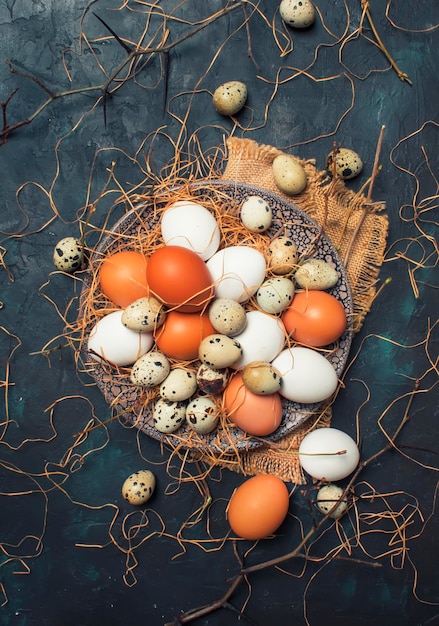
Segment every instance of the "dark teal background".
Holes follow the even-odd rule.
[[[353,0],[316,3],[333,38],[323,27],[319,16],[310,31],[291,31],[295,49],[281,59],[269,25],[273,22],[281,29],[277,1],[262,0],[248,21],[255,64],[247,54],[247,38],[240,7],[170,52],[167,105],[164,110],[159,58],[153,57],[135,83],[124,84],[108,102],[106,127],[101,106],[92,111],[96,92],[57,100],[0,146],[0,243],[10,275],[0,267],[0,345],[1,381],[10,364],[8,398],[9,424],[0,444],[0,578],[6,595],[0,611],[1,626],[93,626],[114,624],[160,626],[184,611],[220,598],[239,568],[230,542],[211,553],[188,545],[185,555],[174,538],[184,520],[203,503],[199,492],[191,482],[174,489],[179,470],[177,459],[167,466],[168,455],[157,443],[116,422],[92,432],[71,457],[84,462],[63,463],[74,436],[94,416],[105,421],[111,412],[90,380],[78,376],[70,349],[54,350],[48,359],[40,354],[45,345],[63,344],[63,321],[58,314],[80,291],[80,281],[53,272],[53,245],[64,236],[78,235],[77,218],[86,202],[88,181],[92,201],[99,195],[114,160],[116,178],[127,189],[145,178],[133,158],[142,163],[151,141],[141,143],[159,127],[176,142],[191,95],[195,93],[186,125],[189,138],[194,132],[206,154],[234,130],[232,121],[215,113],[210,94],[224,80],[242,79],[249,87],[248,107],[237,116],[241,125],[253,129],[234,133],[314,160],[322,170],[333,141],[357,150],[366,164],[363,174],[348,185],[357,190],[370,174],[380,127],[386,126],[381,158],[382,168],[374,187],[373,200],[386,202],[390,225],[387,255],[378,286],[391,277],[376,301],[352,347],[352,361],[334,408],[333,425],[355,436],[357,415],[363,459],[386,444],[377,420],[392,434],[404,412],[414,380],[422,376],[420,391],[413,402],[410,421],[398,440],[401,452],[391,450],[365,469],[355,492],[357,498],[376,490],[377,498],[358,500],[360,514],[385,510],[379,494],[387,494],[388,505],[407,519],[405,558],[377,557],[400,544],[388,545],[395,527],[385,519],[362,529],[377,531],[363,536],[364,545],[321,569],[325,561],[310,561],[302,577],[303,558],[286,564],[284,572],[270,568],[251,576],[251,594],[245,614],[252,624],[423,626],[439,624],[438,541],[439,524],[435,507],[438,462],[437,357],[437,255],[438,135],[438,89],[439,6],[433,1],[371,2],[371,11],[383,40],[413,85],[400,81],[381,52],[368,41],[370,29],[341,48],[335,38],[355,32],[361,17],[361,2]],[[6,59],[56,92],[102,82],[102,74],[84,43],[81,57],[79,35],[86,0],[2,0],[0,8],[0,101],[19,88],[6,110],[9,125],[29,116],[47,96],[33,81],[9,72]],[[127,475],[146,466],[157,474],[157,490],[150,505],[165,521],[167,536],[159,536],[162,528],[154,512],[142,536],[156,533],[137,550],[136,585],[124,585],[125,555],[110,542],[108,532],[117,506],[120,510],[111,530],[124,547],[120,523],[129,512],[131,525],[141,520],[123,500],[119,489]],[[93,15],[92,10],[108,22],[119,35],[134,42],[141,36],[147,4],[101,0],[91,3],[82,25],[98,59],[110,74],[125,54]],[[254,563],[288,552],[299,542],[298,518],[307,530],[312,525],[310,484],[291,496],[290,516],[275,541],[262,541],[245,562]],[[225,0],[188,0],[182,3],[158,1],[157,6],[180,19],[169,21],[170,41],[191,29],[188,25],[226,7]],[[210,530],[215,538],[227,533],[224,512],[228,498],[243,477],[224,470],[208,479],[211,491]],[[115,194],[101,201],[91,222],[98,228],[120,217]],[[150,156],[150,166],[157,174],[173,155],[173,145],[163,134]],[[309,553],[321,558],[341,541],[330,527]],[[194,623],[212,626],[240,623],[232,610],[219,611]],[[207,539],[205,519],[186,534],[195,539]],[[413,197],[422,208],[422,236],[413,221]],[[248,592],[244,584],[231,599],[233,607],[242,607]],[[407,272],[417,264],[419,297],[415,297]],[[264,117],[278,69],[283,82]],[[52,197],[59,213],[55,218],[45,193],[53,183]],[[339,79],[315,80],[290,68],[305,68],[316,79],[340,75]],[[347,534],[353,532],[348,517],[342,522]],[[62,59],[72,72],[69,84]],[[67,316],[75,319],[76,301]],[[31,572],[22,573],[21,557]],[[209,65],[221,45],[221,55]]]

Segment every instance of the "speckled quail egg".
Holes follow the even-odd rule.
[[[336,174],[345,180],[353,178],[360,174],[363,168],[363,162],[361,158],[354,150],[346,148],[339,148],[338,150],[329,152],[326,161],[326,166],[329,173],[333,175],[335,169]]]
[[[227,384],[229,376],[229,371],[227,368],[219,369],[212,368],[202,362],[197,371],[197,383],[199,390],[208,395],[214,395],[223,392]]]
[[[239,112],[243,107],[247,99],[247,86],[242,81],[233,80],[221,84],[215,91],[213,95],[213,103],[216,110],[222,115],[231,116]]]
[[[79,240],[73,237],[66,237],[59,241],[54,248],[53,257],[53,262],[57,269],[69,273],[73,272],[81,267],[84,259],[83,249]]]
[[[265,232],[271,225],[273,216],[271,207],[269,205],[261,196],[253,195],[246,198],[241,207],[240,213],[240,217],[243,224],[250,232]]]
[[[217,298],[212,303],[208,310],[209,319],[212,325],[217,332],[231,337],[235,336],[243,331],[247,322],[246,312],[243,306],[235,300],[227,298]]]
[[[179,401],[174,402],[161,398],[155,402],[153,410],[153,423],[156,430],[164,434],[174,433],[181,426],[185,419],[187,402]]]
[[[200,434],[207,434],[213,431],[217,426],[219,419],[219,409],[213,400],[208,397],[199,396],[190,401],[186,410],[186,421],[190,428]]]
[[[297,286],[303,289],[326,290],[336,285],[339,279],[339,275],[335,268],[324,260],[312,258],[305,261],[295,272],[294,279]]]
[[[198,356],[201,361],[210,367],[218,369],[227,368],[236,362],[242,355],[242,348],[238,341],[226,335],[218,334],[212,334],[204,338],[200,343]]]
[[[346,513],[348,506],[347,499],[341,499],[343,494],[343,489],[337,485],[329,483],[320,488],[317,495],[317,506],[321,513],[325,515],[333,508],[336,502],[340,500],[339,504],[329,516],[334,519],[339,519]]]
[[[247,389],[258,395],[266,395],[275,393],[280,389],[282,382],[282,378],[280,373],[274,366],[267,362],[261,361],[254,361],[245,366],[242,371],[242,380]]]
[[[177,368],[171,370],[171,371],[167,377],[165,378],[160,387],[160,394],[161,398],[171,401],[182,401],[188,399],[195,393],[197,386],[196,374],[192,371],[184,368]]]
[[[298,254],[297,247],[294,241],[288,237],[284,236],[279,236],[272,240],[269,246],[269,268],[271,272],[277,275],[284,275],[290,273],[295,269],[298,259]]]
[[[161,326],[164,322],[166,318],[166,313],[162,304],[156,298],[152,297],[143,297],[135,301],[124,309],[121,320],[125,327],[139,332],[148,331],[152,331]]]
[[[256,299],[259,306],[263,311],[272,314],[276,314],[282,312],[288,307],[292,300],[294,292],[294,283],[290,278],[284,277],[274,277],[268,279],[261,285],[256,293]]]
[[[307,184],[307,176],[305,170],[297,158],[286,154],[280,154],[273,159],[272,168],[274,180],[278,188],[284,193],[288,195],[297,195],[303,192]]]
[[[140,470],[133,473],[124,481],[122,488],[122,495],[131,505],[141,505],[146,503],[151,497],[155,489],[156,483],[156,478],[153,472],[149,470]]]
[[[159,384],[169,375],[171,367],[168,359],[163,353],[154,350],[147,353],[142,356],[136,361],[132,367],[130,377],[131,381],[133,384],[147,388],[153,387]]]
[[[282,18],[287,24],[295,28],[303,29],[307,28],[313,24],[315,20],[315,10],[310,0],[282,0],[279,7],[279,11]]]

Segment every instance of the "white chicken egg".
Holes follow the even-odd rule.
[[[257,310],[246,312],[247,322],[244,331],[235,337],[242,349],[242,356],[231,367],[235,369],[239,369],[255,361],[271,362],[283,348],[286,334],[284,326],[280,319]]]
[[[207,267],[210,273],[215,289],[215,294],[217,298],[227,298],[235,300],[241,303],[246,301],[253,295],[264,280],[266,269],[266,262],[264,257],[257,249],[247,246],[230,246],[217,251],[206,263]]]
[[[282,379],[282,385],[279,393],[284,397],[292,401],[300,403],[310,403],[321,402],[333,394],[338,384],[337,374],[331,363],[320,353],[312,349],[298,346],[291,348],[286,348],[272,360],[272,365],[280,372]]]
[[[219,227],[212,213],[200,204],[189,200],[187,201],[178,201],[170,205],[165,211],[161,220],[161,230],[163,239],[166,245],[171,245],[184,247],[191,250],[200,256],[205,261],[211,257],[218,249],[220,242],[220,232]]]
[[[351,179],[360,174],[363,168],[363,162],[361,158],[354,150],[347,148],[340,148],[334,153],[334,150],[328,154],[326,161],[326,165],[328,172],[332,175],[334,172],[334,168],[337,175],[346,180]]]
[[[108,314],[98,321],[96,325],[91,330],[88,341],[88,349],[92,358],[98,362],[104,360],[118,366],[127,366],[132,364],[141,356],[150,350],[154,341],[152,332],[139,332],[126,328],[121,321],[124,310],[119,310]]]
[[[309,475],[318,480],[324,480],[328,482],[340,480],[348,476],[354,471],[358,464],[360,457],[359,450],[356,443],[347,433],[335,428],[317,428],[306,435],[303,439],[299,447],[299,459],[303,468]]]

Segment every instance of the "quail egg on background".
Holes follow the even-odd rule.
[[[241,207],[240,214],[241,220],[244,226],[251,232],[265,232],[271,225],[273,216],[271,207],[269,205],[261,196],[253,195],[246,198]]]
[[[343,489],[337,485],[330,483],[322,486],[319,490],[317,496],[317,507],[322,514],[325,515],[335,506],[336,502],[340,501],[336,508],[332,512],[329,517],[333,519],[339,519],[344,515],[347,510],[348,506],[347,500],[345,498],[341,499],[343,495]]]
[[[304,168],[296,158],[290,155],[284,154],[280,154],[273,159],[272,168],[274,180],[278,188],[284,193],[288,195],[297,195],[303,192],[307,184],[307,176]]]
[[[137,360],[132,367],[130,377],[131,381],[133,384],[147,388],[153,387],[161,383],[170,373],[170,363],[167,357],[161,352],[155,350],[146,353]]]
[[[314,258],[310,258],[300,265],[300,266],[295,273],[294,280],[297,286],[304,289],[326,290],[336,285],[339,279],[339,275],[333,266],[323,260]]]
[[[217,426],[219,419],[219,410],[214,401],[208,397],[199,396],[190,401],[186,410],[186,421],[190,428],[200,434],[207,434],[213,431]]]
[[[185,418],[186,412],[186,407],[187,403],[183,401],[171,401],[161,398],[155,402],[153,410],[153,423],[156,430],[164,434],[174,433],[182,424]]]
[[[242,81],[233,80],[221,84],[215,91],[213,95],[213,103],[216,110],[222,115],[231,116],[239,112],[243,107],[247,99],[247,86]]]
[[[216,298],[209,307],[208,313],[210,322],[217,332],[232,337],[243,331],[247,322],[246,312],[243,306],[235,300],[228,298]]]
[[[131,505],[141,505],[146,503],[151,497],[155,489],[156,483],[156,479],[154,473],[149,470],[140,470],[130,475],[124,482],[122,488],[122,495]]]
[[[151,296],[141,298],[128,305],[124,310],[121,321],[129,329],[137,331],[152,331],[161,326],[164,322],[166,318],[166,313],[162,304],[155,298]]]
[[[326,158],[326,165],[328,172],[332,175],[334,171],[334,160],[335,162],[335,171],[337,175],[346,180],[351,179],[360,174],[363,168],[363,162],[360,156],[354,150],[342,147],[335,151],[331,151]]]
[[[177,367],[171,371],[167,377],[163,381],[160,387],[160,395],[162,399],[168,400],[173,402],[186,400],[193,395],[197,388],[196,374],[190,370]]]
[[[293,240],[286,236],[279,236],[272,240],[269,246],[269,268],[275,275],[284,275],[292,272],[297,264],[298,256],[297,246]]]
[[[261,285],[256,293],[256,299],[259,306],[263,311],[272,314],[276,314],[285,310],[289,305],[291,303],[294,292],[294,283],[290,278],[284,277],[275,277],[268,279]]]
[[[299,29],[303,29],[307,28],[313,24],[315,20],[315,10],[311,0],[282,0],[279,7],[279,11],[282,18],[288,25]]]
[[[58,270],[70,273],[80,268],[83,262],[84,257],[83,252],[83,248],[79,240],[73,237],[65,237],[56,244],[53,254],[53,260],[54,264]]]

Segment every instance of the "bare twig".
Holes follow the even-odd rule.
[[[397,74],[401,81],[406,82],[411,85],[413,85],[407,74],[401,70],[387,49],[382,40],[377,30],[371,15],[369,7],[371,3],[367,0],[361,0],[362,7],[364,10],[370,26],[378,45]]]
[[[85,87],[76,88],[55,93],[45,86],[40,79],[17,70],[8,62],[9,68],[12,73],[18,74],[34,82],[50,96],[28,117],[10,126],[6,121],[6,107],[11,98],[3,105],[3,127],[0,133],[0,146],[6,142],[11,133],[32,122],[50,105],[56,100],[70,96],[94,92],[100,92],[105,100],[107,94],[111,94],[111,86],[117,82],[121,73],[136,58],[159,53],[166,55],[172,49],[195,35],[220,18],[230,13],[243,4],[243,0],[238,0],[215,14],[189,32],[183,35],[174,41],[166,44],[168,31],[159,46],[149,46],[130,51],[127,56],[114,71],[112,75],[103,83]],[[124,43],[114,32],[110,31],[120,44]],[[123,84],[133,77],[129,75],[122,80]],[[110,28],[104,22],[105,28]]]
[[[384,124],[381,128],[377,144],[375,155],[374,162],[367,195],[364,207],[362,213],[354,231],[344,256],[343,261],[344,265],[348,266],[349,259],[354,243],[359,232],[369,211],[369,207],[371,202],[372,192],[375,179],[380,170],[379,163],[384,134],[385,128]]]
[[[177,622],[167,623],[163,626],[173,626],[173,624],[186,624],[224,607],[238,587],[248,575],[267,568],[279,565],[296,557],[308,558],[308,554],[303,556],[302,551],[311,538],[319,532],[331,516],[333,512],[352,490],[359,476],[364,469],[383,454],[396,447],[396,440],[409,420],[409,415],[414,397],[419,389],[420,383],[417,379],[409,396],[406,408],[399,424],[396,428],[392,436],[388,436],[388,442],[380,449],[365,460],[360,462],[340,497],[334,503],[332,507],[321,519],[317,524],[312,526],[304,535],[294,550],[275,558],[271,559],[246,567],[242,567],[239,573],[232,581],[225,594],[219,599],[210,604],[189,611],[180,615]]]
[[[123,41],[115,32],[100,16],[93,12],[93,14],[104,26],[113,36],[116,40],[127,53],[128,55],[132,54],[133,50],[130,46]]]

